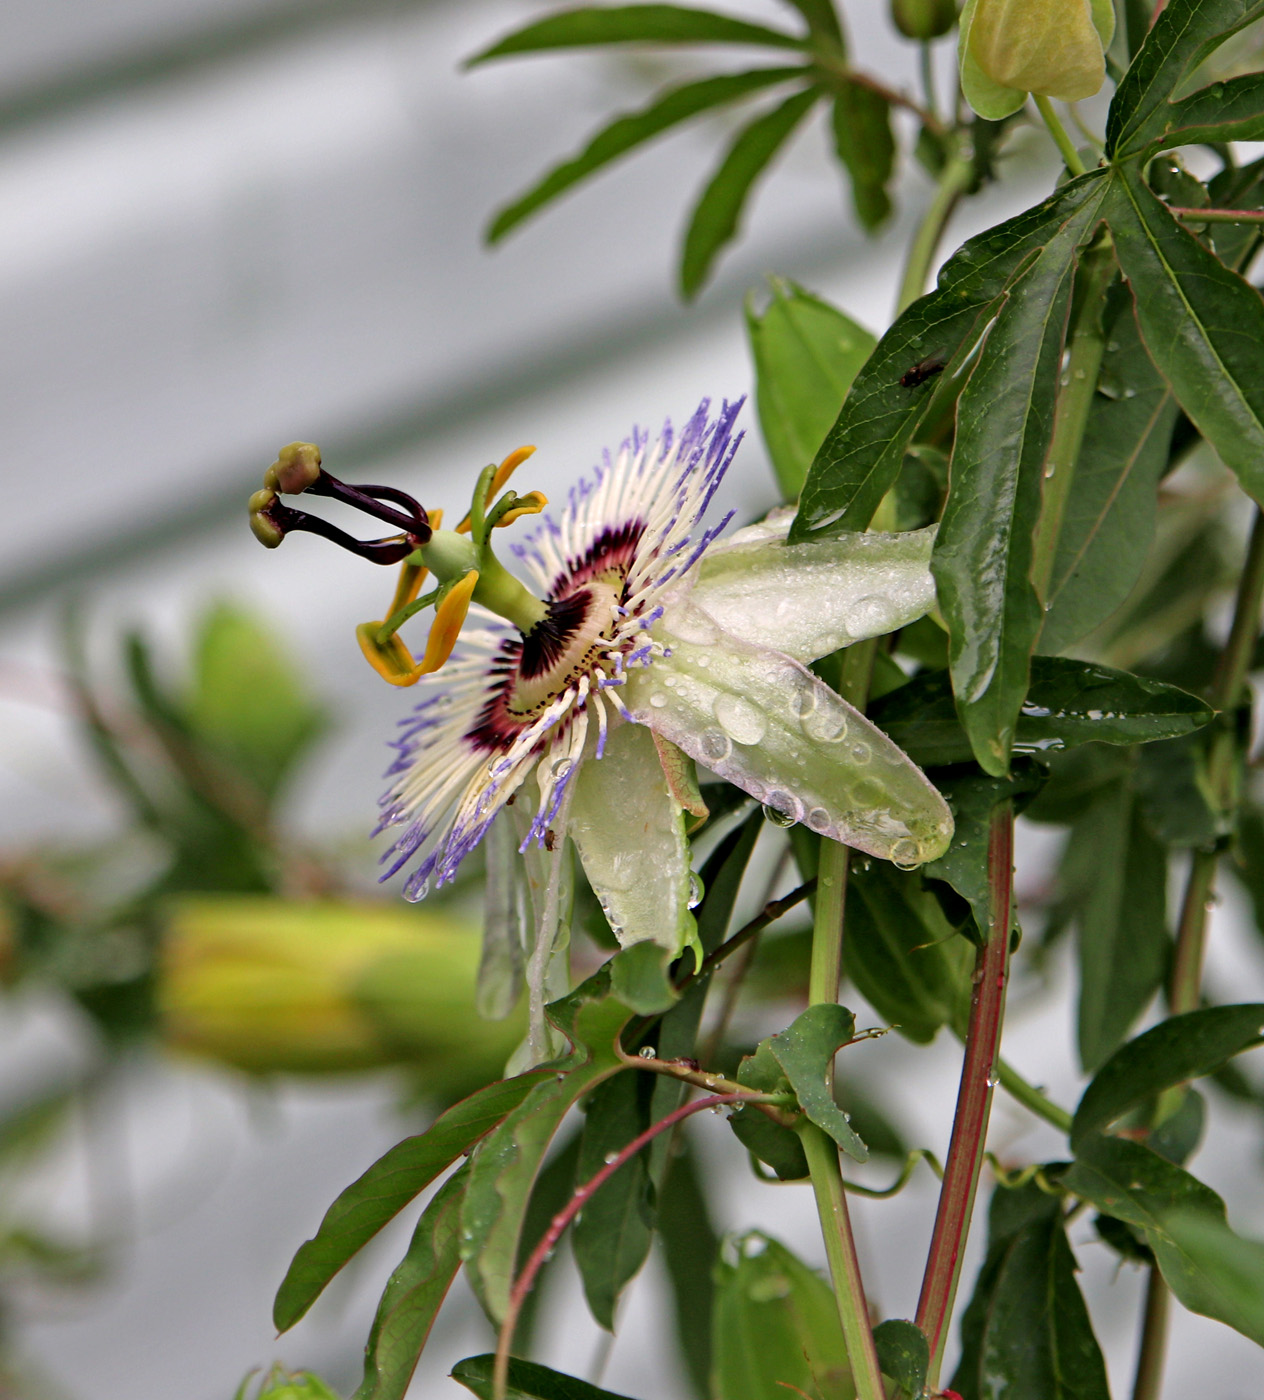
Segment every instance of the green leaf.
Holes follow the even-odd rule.
[[[575,1189],[580,1134],[576,1131],[551,1153],[534,1184],[520,1235],[516,1269],[521,1270],[543,1237],[556,1214],[568,1203]],[[515,1354],[530,1354],[543,1299],[546,1295],[546,1281],[559,1256],[555,1254],[541,1266],[533,1287],[524,1301],[515,1328],[512,1346]]]
[[[924,1333],[910,1320],[890,1319],[879,1324],[874,1330],[874,1339],[882,1373],[891,1379],[915,1400],[923,1394],[929,1361],[929,1343]]]
[[[784,499],[793,500],[798,496],[814,456],[836,418],[851,383],[875,345],[875,338],[843,313],[790,281],[774,278],[769,280],[772,297],[763,314],[756,314],[748,302],[746,322],[756,374],[756,399],[761,429]]]
[[[590,1311],[600,1326],[613,1333],[615,1307],[623,1288],[640,1269],[648,1254],[654,1226],[654,1211],[647,1152],[642,1152],[621,1168],[588,1200],[572,1232],[572,1245]],[[605,1163],[648,1126],[653,1076],[627,1073],[602,1083],[589,1099],[575,1181],[585,1183],[600,1171]]]
[[[793,1129],[773,1121],[757,1110],[744,1108],[728,1116],[729,1126],[741,1143],[757,1158],[773,1169],[780,1180],[801,1180],[809,1176],[809,1168],[800,1137]],[[737,1071],[738,1082],[748,1088],[767,1093],[790,1092],[790,1082],[773,1056],[770,1038],[761,1041],[752,1055],[743,1057]]]
[[[951,1385],[967,1400],[1003,1400],[1019,1396],[1053,1400],[1110,1400],[1105,1366],[1076,1277],[1076,1262],[1067,1241],[1059,1200],[1030,1184],[1015,1190],[997,1189],[990,1207],[988,1251],[972,1298],[961,1320],[962,1357]]]
[[[1072,830],[1066,861],[1084,874],[1082,889],[1070,893],[1076,921],[1079,977],[1077,1036],[1081,1063],[1086,1072],[1095,1070],[1119,1047],[1161,983],[1168,966],[1171,945],[1166,922],[1166,851],[1147,828],[1134,791],[1120,783],[1090,806]]]
[[[1091,743],[1130,745],[1177,737],[1193,732],[1209,722],[1215,714],[1204,701],[1176,687],[1149,678],[1069,658],[1033,656],[1030,685],[1015,726],[1014,748],[1017,753],[1039,754]],[[924,672],[869,707],[874,722],[921,767],[941,767],[971,761],[972,751],[953,704],[949,676],[945,671]]]
[[[795,94],[741,130],[695,206],[684,242],[680,275],[681,296],[691,300],[701,289],[721,248],[734,237],[745,204],[754,183],[821,95],[815,88]]]
[[[896,149],[888,100],[868,86],[844,78],[839,88],[832,107],[831,120],[836,154],[850,177],[853,202],[859,223],[868,230],[874,230],[887,219],[892,208],[887,186],[894,172]]]
[[[1108,215],[1120,265],[1133,290],[1141,333],[1152,360],[1167,379],[1184,410],[1252,497],[1264,500],[1264,303],[1258,291],[1225,265],[1174,218],[1143,184],[1138,171],[1126,167],[1113,183]]]
[[[1037,251],[1053,240],[1068,223],[1091,216],[1104,192],[1103,176],[1095,174],[1068,183],[1042,204],[968,241],[941,269],[936,290],[912,304],[885,334],[856,379],[837,420],[813,462],[788,539],[797,544],[818,535],[865,529],[899,472],[907,445],[920,424],[950,408],[965,370],[1009,283]],[[900,382],[919,368],[925,371],[915,384]]]
[[[550,1071],[536,1070],[509,1080],[495,1082],[445,1111],[425,1133],[405,1139],[390,1150],[338,1196],[325,1215],[316,1235],[299,1248],[277,1293],[272,1321],[281,1333],[293,1326],[308,1310],[332,1277],[379,1231],[449,1165],[487,1134],[541,1082],[554,1078]]]
[[[1045,460],[1050,443],[1077,248],[1092,231],[1098,210],[1091,200],[1069,219],[1010,285],[959,402],[948,494],[932,561],[941,609],[949,627],[951,673],[958,710],[979,765],[997,777],[1007,772],[1019,710],[1027,693],[1031,656],[1044,616],[1030,577],[1033,555],[1033,532],[1039,516]]]
[[[488,242],[495,243],[532,214],[576,184],[629,151],[690,118],[776,84],[804,75],[801,67],[779,67],[711,77],[681,85],[659,94],[653,101],[639,111],[623,115],[597,133],[580,154],[554,167],[532,188],[497,213],[486,234]]]
[[[929,1043],[942,1025],[952,1020],[964,986],[968,986],[973,957],[969,944],[956,936],[934,897],[922,889],[920,875],[900,872],[886,862],[875,862],[868,870],[854,869],[848,887],[847,936],[844,940],[844,971],[885,1020],[915,1042]]]
[[[1196,734],[1145,747],[1138,754],[1133,784],[1141,800],[1149,826],[1160,841],[1169,846],[1205,848],[1213,845],[1233,828],[1233,813],[1219,811],[1208,772],[1207,736]]]
[[[1186,1307],[1224,1322],[1264,1346],[1264,1294],[1256,1284],[1253,1297],[1249,1280],[1252,1262],[1257,1272],[1264,1261],[1264,1247],[1241,1240],[1228,1228],[1222,1198],[1186,1171],[1137,1142],[1090,1133],[1076,1147],[1076,1161],[1062,1177],[1062,1184],[1116,1219],[1142,1231],[1167,1284]],[[1239,1271],[1247,1264],[1247,1280]]]
[[[1090,1133],[1103,1130],[1131,1108],[1167,1088],[1213,1072],[1233,1056],[1264,1041],[1264,1004],[1242,1004],[1207,1008],[1173,1016],[1124,1045],[1102,1066],[1086,1089],[1076,1110],[1071,1136],[1073,1146]]]
[[[469,1170],[464,1164],[440,1189],[419,1220],[403,1260],[393,1272],[382,1295],[366,1345],[364,1376],[352,1400],[403,1400],[436,1316],[459,1266],[459,1228],[460,1206]]]
[[[840,21],[832,0],[787,0],[790,4],[805,17],[813,34],[823,34],[840,41],[843,37]]]
[[[836,1052],[853,1038],[855,1024],[854,1015],[837,1004],[820,1003],[808,1007],[788,1028],[769,1039],[769,1051],[785,1073],[807,1118],[829,1135],[848,1156],[861,1163],[868,1159],[867,1149],[835,1102],[830,1087],[828,1072]]]
[[[803,38],[706,10],[690,7],[648,4],[604,7],[581,7],[560,11],[524,26],[468,60],[467,66],[516,54],[624,43],[702,44],[725,43],[800,49],[805,45]]]
[[[569,996],[547,1008],[550,1018],[575,1046],[569,1058],[552,1063],[553,1072],[543,1077],[473,1153],[469,1183],[462,1212],[462,1258],[469,1281],[488,1315],[498,1324],[505,1316],[529,1198],[548,1148],[564,1117],[576,1103],[622,1067],[616,1052],[616,1039],[632,1013],[609,993],[610,973],[608,963]]]
[[[628,1400],[628,1398],[604,1390],[539,1364],[511,1357],[509,1363],[508,1387],[505,1400]],[[482,1400],[492,1400],[492,1379],[495,1359],[492,1353],[464,1359],[454,1367],[451,1376]]]
[[[1190,1310],[1219,1319],[1264,1346],[1264,1244],[1240,1238],[1222,1221],[1203,1215],[1191,1216],[1178,1214],[1166,1217],[1165,1224],[1174,1251],[1178,1251],[1188,1271],[1181,1300]]]
[[[199,736],[268,795],[272,795],[298,758],[324,728],[325,718],[303,681],[297,665],[270,630],[255,616],[227,602],[213,603],[198,624],[195,643],[193,687],[187,703],[189,724]]]
[[[992,811],[1002,802],[1011,801],[1020,807],[1043,787],[1047,774],[1039,764],[1028,761],[1016,763],[1006,778],[994,778],[977,771],[937,775],[937,785],[954,813],[954,839],[944,856],[919,868],[923,880],[942,881],[968,902],[972,913],[976,942],[982,942],[987,935],[991,904],[988,857]]]
[[[1217,121],[1234,125],[1258,111],[1258,99],[1250,96],[1252,89],[1238,83],[1216,84],[1174,104],[1171,95],[1224,40],[1264,14],[1261,0],[1172,0],[1159,15],[1116,92],[1109,111],[1106,138],[1106,155],[1114,160],[1137,155],[1156,145],[1176,145],[1195,140],[1229,140],[1231,135],[1213,136]],[[1182,130],[1192,131],[1201,124],[1206,134],[1181,135]]]
[[[853,1395],[836,1303],[828,1284],[779,1243],[756,1230],[726,1241],[716,1272],[716,1300],[712,1326],[714,1365],[712,1392],[718,1400],[766,1400],[796,1391],[812,1400]]]
[[[1142,345],[1130,296],[1123,286],[1113,289],[1105,318],[1107,339],[1098,385],[1090,410],[1059,535],[1038,645],[1041,652],[1056,654],[1106,621],[1127,598],[1141,577],[1154,535],[1156,488],[1168,468],[1169,446],[1178,411],[1176,401]]]
[[[720,1243],[711,1220],[709,1202],[686,1134],[677,1139],[683,1150],[672,1156],[658,1200],[659,1239],[672,1293],[678,1346],[699,1400],[710,1400],[709,1381],[712,1362],[710,1328],[715,1288],[714,1271]]]

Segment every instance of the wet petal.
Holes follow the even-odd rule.
[[[696,937],[689,905],[691,894],[690,858],[683,811],[670,795],[649,730],[626,722],[611,729],[603,758],[586,761],[576,781],[567,831],[580,852],[584,870],[621,945],[651,940],[676,954]]]
[[[514,834],[511,812],[501,811],[493,822],[484,840],[487,864],[487,873],[482,950],[477,980],[476,1004],[480,1015],[488,1019],[501,1020],[508,1016],[518,1001],[523,981],[523,962],[524,922],[519,877],[518,840]]]
[[[664,735],[702,764],[766,804],[821,833],[873,855],[910,867],[939,857],[952,837],[952,817],[943,799],[908,756],[868,720],[792,658],[720,631],[700,609],[680,608],[672,619],[681,625],[673,635],[662,621],[653,633],[671,651],[648,668],[630,673],[621,695],[631,717]]]
[[[936,527],[900,533],[852,533],[827,541],[788,545],[784,542],[789,516],[770,520],[738,532],[729,542],[711,547],[698,566],[687,600],[710,615],[725,631],[756,644],[771,647],[805,664],[856,641],[888,633],[915,621],[935,605],[935,589],[929,566]],[[674,609],[669,607],[663,625],[674,628]]]

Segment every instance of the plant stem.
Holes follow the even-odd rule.
[[[990,901],[987,937],[977,957],[965,1053],[951,1139],[916,1320],[930,1342],[931,1361],[927,1376],[928,1389],[936,1389],[984,1153],[993,1088],[998,1080],[997,1068],[1007,980],[1011,917],[1013,850],[1013,805],[1006,800],[995,808],[991,817],[988,854]]]
[[[938,113],[934,75],[933,47],[930,41],[924,40],[920,42],[919,57],[919,69],[925,107],[928,112],[937,117]]]
[[[1177,218],[1191,222],[1218,223],[1264,223],[1264,210],[1246,210],[1169,206],[1170,212]]]
[[[1047,602],[1060,534],[1104,354],[1106,338],[1102,323],[1103,298],[1116,270],[1110,239],[1104,238],[1087,251],[1081,263],[1081,277],[1077,288],[1075,320],[1070,336],[1068,362],[1064,380],[1057,399],[1055,421],[1046,463],[1041,510],[1033,544],[1032,581],[1042,602]]]
[[[569,1224],[607,1180],[622,1166],[660,1134],[671,1129],[692,1114],[755,1097],[745,1093],[728,1093],[700,1099],[682,1106],[651,1125],[627,1144],[587,1182],[576,1190],[567,1203],[553,1218],[514,1283],[505,1316],[501,1324],[493,1372],[492,1400],[505,1400],[508,1378],[509,1349],[522,1307],[539,1271]]]
[[[940,175],[934,195],[910,246],[897,298],[896,315],[900,314],[924,293],[937,247],[958,201],[973,180],[973,166],[957,149],[951,153]]]
[[[1035,105],[1055,142],[1064,161],[1065,166],[1072,176],[1079,176],[1087,173],[1079,154],[1053,109],[1050,99],[1046,96],[1033,94]]]
[[[1159,1400],[1165,1349],[1169,1303],[1168,1289],[1157,1268],[1152,1267],[1147,1286],[1143,1328],[1132,1395],[1132,1400]]]
[[[1060,1131],[1069,1134],[1073,1119],[1073,1115],[1050,1100],[1009,1065],[1005,1060],[1001,1059],[998,1063],[1000,1085],[1017,1101]]]

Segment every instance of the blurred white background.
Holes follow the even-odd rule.
[[[384,603],[386,584],[356,561],[304,537],[266,554],[245,530],[244,500],[282,442],[317,440],[332,471],[350,480],[388,480],[449,511],[466,500],[472,472],[523,441],[540,447],[525,477],[554,497],[632,427],[686,416],[700,400],[750,392],[740,301],[768,272],[792,276],[879,331],[890,317],[900,253],[930,187],[916,168],[900,188],[901,217],[875,241],[856,230],[819,128],[807,129],[756,198],[744,238],[695,308],[673,299],[673,259],[691,198],[716,159],[718,120],[696,123],[574,194],[491,253],[480,242],[490,212],[613,111],[639,103],[662,60],[609,54],[519,61],[462,74],[461,60],[541,8],[507,0],[9,0],[0,12],[0,465],[0,848],[13,850],[105,831],[116,815],[73,736],[57,676],[55,622],[68,594],[82,595],[102,637],[138,620],[178,647],[189,616],[208,595],[227,594],[264,609],[288,635],[340,723],[289,810],[294,827],[326,840],[369,830],[389,731],[405,703],[359,663],[352,628]],[[12,1323],[30,1363],[68,1400],[227,1400],[250,1366],[308,1365],[350,1393],[374,1300],[404,1237],[397,1229],[286,1338],[272,1337],[270,1299],[290,1257],[337,1191],[400,1135],[393,1080],[375,1077],[262,1091],[207,1069],[140,1060],[118,1088],[104,1134],[90,1123],[31,1198],[31,1211],[133,1234],[104,1282],[73,1294],[18,1299]],[[820,1262],[810,1191],[756,1184],[719,1122],[695,1125],[724,1225],[765,1228]],[[933,1182],[921,1177],[896,1201],[856,1206],[865,1264],[886,1316],[911,1313],[934,1204]],[[855,1053],[862,1079],[880,1059],[891,1110],[912,1140],[944,1150],[959,1054],[943,1037],[935,1054],[888,1037]],[[60,1004],[30,995],[0,1007],[0,1095],[88,1061],[84,1027]],[[1166,1396],[1256,1397],[1264,1374],[1259,1352],[1232,1331],[1178,1312]],[[636,1284],[603,1377],[610,1389],[656,1400],[685,1396],[674,1356],[655,1358],[644,1329],[666,1321],[654,1268]],[[1081,1259],[1118,1395],[1129,1386],[1140,1282],[1081,1226]],[[1198,1164],[1245,1233],[1264,1234],[1258,1126],[1215,1098],[1219,1159]],[[1065,1104],[1078,1093],[1060,1010],[1025,1009],[1021,976],[1005,1043],[1011,1060]],[[466,1395],[443,1375],[493,1339],[461,1284],[433,1334],[414,1395]],[[1231,901],[1215,914],[1209,984],[1244,1001],[1264,985],[1262,948]],[[911,50],[893,39],[881,0],[854,0],[848,15],[860,61],[899,83],[911,69]],[[958,217],[951,242],[1032,201],[1053,174],[1034,143],[1026,167]],[[597,1334],[571,1284],[548,1318],[543,1359],[576,1368],[597,1353]],[[773,489],[751,411],[731,481],[728,502],[748,517],[772,504]],[[1019,1158],[1058,1150],[1052,1135],[1000,1100],[992,1145]],[[83,1166],[87,1142],[118,1154],[106,1199]],[[728,5],[776,21],[772,0]],[[1028,836],[1038,871],[1048,845]]]

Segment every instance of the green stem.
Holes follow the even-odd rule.
[[[1084,254],[1076,300],[1075,322],[1070,336],[1068,362],[1062,387],[1059,392],[1046,467],[1041,510],[1033,545],[1032,581],[1042,602],[1047,601],[1062,526],[1106,345],[1101,313],[1104,295],[1113,277],[1115,268],[1112,245],[1106,237]]]
[[[958,201],[973,179],[973,165],[962,157],[959,150],[954,150],[949,157],[939,178],[935,193],[910,246],[897,298],[896,315],[900,314],[924,293],[937,247]]]
[[[1170,212],[1176,217],[1189,222],[1216,223],[1264,223],[1264,210],[1246,210],[1169,206]]]
[[[927,111],[938,118],[938,109],[935,86],[933,56],[933,47],[930,41],[924,40],[920,42],[919,66],[924,102]]]
[[[1169,1307],[1169,1295],[1167,1287],[1157,1268],[1152,1266],[1147,1286],[1143,1328],[1132,1395],[1132,1400],[1160,1400]]]
[[[1061,122],[1054,111],[1049,98],[1042,95],[1032,94],[1035,104],[1063,158],[1065,166],[1072,176],[1080,176],[1086,173],[1086,168]]]
[[[990,904],[987,937],[977,956],[965,1055],[945,1172],[915,1321],[930,1342],[931,1361],[927,1376],[927,1389],[936,1390],[984,1155],[993,1089],[998,1080],[999,1045],[1004,1011],[1010,939],[1013,860],[1013,805],[1006,800],[993,810],[989,834],[988,865]]]
[[[836,1145],[820,1128],[805,1120],[799,1130],[805,1149],[849,1361],[857,1391],[857,1400],[883,1400],[885,1396],[846,1199]],[[836,1003],[839,985],[848,859],[848,849],[833,840],[821,839],[809,981],[809,1003]],[[860,709],[867,698],[877,641],[855,644],[844,653],[839,693]]]
[[[1063,1133],[1069,1134],[1073,1119],[1072,1114],[1050,1100],[1009,1065],[1005,1060],[1001,1059],[998,1064],[1000,1085],[1019,1103]]]

